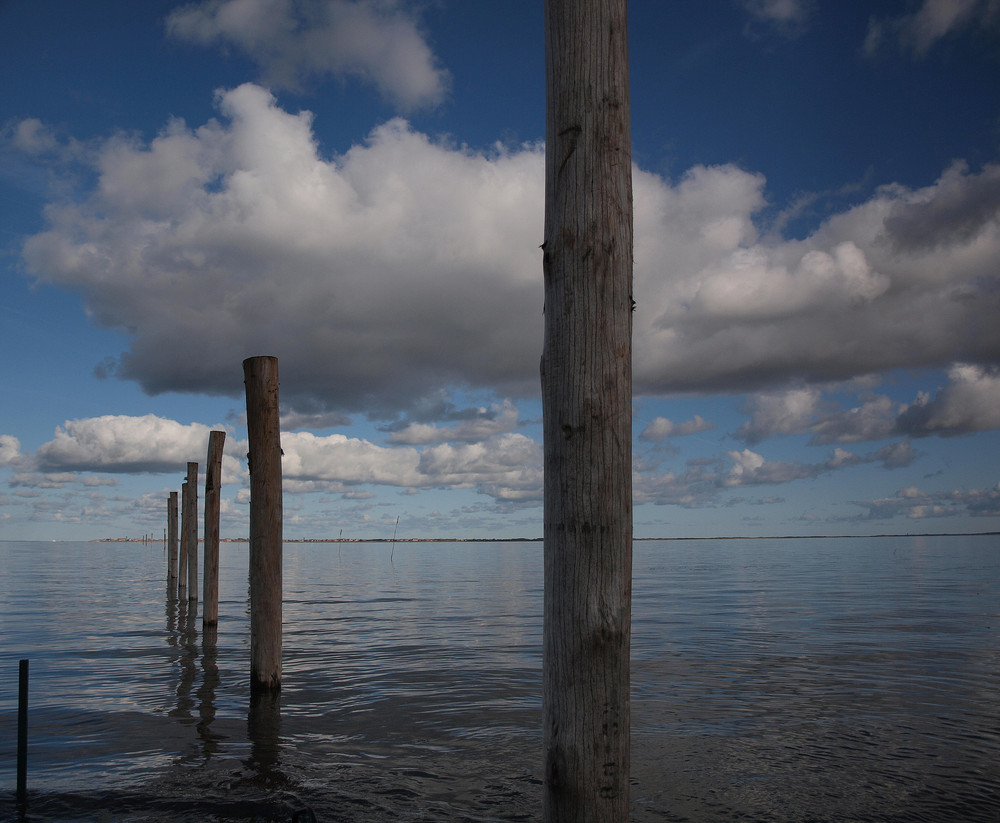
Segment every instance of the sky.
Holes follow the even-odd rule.
[[[0,0],[0,344],[4,353],[0,399],[0,539],[85,539],[164,534],[167,496],[182,486],[188,460],[205,464],[209,430],[225,430],[221,532],[229,538],[248,533],[249,498],[242,360],[261,354],[279,358],[285,538],[539,537],[542,530],[541,346],[544,117],[543,0]],[[632,0],[629,13],[634,205],[634,522],[636,537],[980,532],[1000,529],[1000,8],[998,0],[678,0]]]

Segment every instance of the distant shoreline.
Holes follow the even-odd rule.
[[[1000,535],[1000,531],[981,532],[896,533],[883,533],[863,535],[771,535],[759,536],[743,535],[652,537],[634,537],[633,542],[678,541],[745,540],[788,540],[920,537],[976,537]],[[378,543],[382,544],[405,543],[504,543],[543,542],[543,537],[494,538],[455,538],[285,538],[282,543],[297,544],[313,543],[335,544]],[[132,543],[163,542],[163,537],[146,537],[97,538],[89,542],[127,542]],[[221,543],[247,543],[249,538],[220,538]]]

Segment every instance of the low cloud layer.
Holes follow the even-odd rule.
[[[379,488],[408,493],[442,489],[472,491],[484,497],[483,510],[508,512],[542,505],[542,444],[519,432],[464,429],[456,425],[453,439],[445,439],[444,426],[424,445],[401,444],[389,432],[383,444],[341,434],[323,435],[286,431],[281,434],[283,487],[292,513],[297,495],[335,496],[363,507]],[[107,416],[66,421],[34,454],[23,454],[15,437],[0,435],[3,456],[15,471],[10,484],[20,500],[31,500],[45,490],[64,490],[67,500],[85,497],[92,508],[108,503],[97,487],[116,485],[115,476],[124,473],[171,473],[179,484],[189,461],[203,462],[211,427],[182,423],[156,416]],[[731,449],[712,456],[688,460],[682,470],[662,470],[660,439],[708,430],[713,424],[697,417],[677,424],[659,417],[650,424],[636,455],[632,481],[635,505],[651,504],[697,508],[724,506],[749,490],[808,481],[868,464],[889,471],[906,468],[919,456],[908,437],[866,449],[834,447],[818,462],[771,460],[756,448]],[[892,500],[858,502],[869,511],[856,519],[928,516],[934,510],[942,516],[970,511],[982,515],[995,513],[997,498],[993,492],[955,495],[949,504]],[[236,490],[228,493],[230,522],[239,525],[242,516],[232,503],[247,504],[246,442],[228,438],[223,464],[223,484]],[[492,418],[501,426],[513,425],[517,408],[506,402]],[[158,513],[163,500],[154,495],[149,503]],[[756,501],[762,504],[781,502],[781,498],[767,496]],[[794,431],[811,429],[804,417]],[[778,408],[776,401],[760,408]]]
[[[259,65],[267,84],[273,87],[297,89],[312,76],[328,74],[338,78],[356,78],[375,87],[383,97],[404,111],[436,105],[443,101],[451,82],[448,72],[440,67],[414,16],[398,0],[207,0],[178,8],[166,18],[167,33],[172,37],[205,46],[218,43],[239,48]]]
[[[75,201],[54,202],[47,210],[49,229],[28,239],[22,256],[36,279],[79,292],[96,322],[128,334],[130,350],[102,366],[104,372],[139,382],[148,392],[179,391],[239,395],[242,358],[261,353],[280,357],[283,401],[300,413],[361,412],[388,420],[418,410],[455,388],[481,390],[500,398],[536,395],[542,320],[540,243],[543,201],[543,151],[539,145],[477,151],[428,138],[397,119],[374,129],[367,141],[330,160],[319,155],[309,112],[286,113],[264,89],[248,84],[219,95],[220,119],[195,128],[174,120],[151,142],[117,136],[98,144],[91,161],[98,183]],[[771,391],[824,384],[902,368],[991,367],[1000,359],[1000,272],[1000,166],[973,170],[958,162],[921,190],[891,184],[829,219],[803,240],[786,240],[764,235],[756,224],[766,204],[764,177],[733,166],[695,167],[673,182],[635,168],[635,259],[634,372],[636,393]],[[399,441],[431,442],[434,432],[417,428],[397,434]],[[44,132],[33,126],[34,143],[52,144]],[[749,441],[765,434],[747,430]]]
[[[87,471],[117,473],[184,472],[188,461],[204,464],[211,427],[196,423],[184,424],[150,414],[143,416],[111,415],[67,421],[57,428],[53,439],[39,447],[36,454],[38,468],[43,471]]]
[[[473,489],[500,502],[540,504],[541,486],[541,445],[518,432],[492,432],[489,427],[480,428],[477,437],[471,429],[456,428],[457,443],[438,436],[436,444],[423,447],[383,445],[341,434],[320,436],[306,432],[281,433],[283,486],[290,495],[320,492],[351,496],[367,487],[379,486],[406,489]],[[23,468],[11,485],[35,488],[59,488],[72,482],[90,485],[115,481],[81,478],[83,472],[106,474],[172,473],[182,478],[189,461],[198,462],[203,473],[210,427],[198,424],[183,424],[151,414],[142,416],[111,415],[67,421],[56,429],[53,439],[41,445],[34,456],[21,454],[17,438],[0,434],[0,457],[5,465]],[[247,443],[227,438],[223,461],[223,484],[249,485],[245,459]],[[497,418],[511,422],[518,412],[508,403]]]
[[[752,444],[783,435],[810,434],[810,445],[841,444],[878,440],[899,436],[920,437],[930,435],[953,436],[1000,428],[1000,368],[957,363],[947,371],[948,382],[933,395],[921,391],[910,403],[899,403],[871,389],[860,391],[860,404],[845,408],[837,407],[827,399],[824,389],[844,389],[840,387],[809,386],[751,395],[744,406],[749,418],[737,431],[735,435]]]
[[[491,409],[477,409],[476,413],[450,426],[441,426],[429,423],[411,421],[391,433],[390,442],[397,444],[423,445],[453,441],[480,441],[489,436],[513,431],[518,426],[518,412],[513,403],[508,400],[494,405]]]
[[[541,446],[522,434],[512,433],[485,436],[477,442],[441,443],[421,449],[409,446],[386,446],[339,434],[319,436],[304,432],[282,434],[282,462],[283,484],[289,494],[323,492],[352,496],[366,487],[385,486],[403,489],[471,489],[492,498],[496,503],[539,504],[541,500]]]
[[[873,450],[857,453],[838,447],[833,449],[827,459],[812,463],[793,461],[774,461],[751,449],[731,450],[715,458],[689,460],[681,471],[657,472],[639,462],[633,474],[633,497],[635,504],[671,505],[692,508],[715,507],[733,499],[731,492],[765,486],[775,486],[804,481],[865,464],[873,464],[887,470],[899,469],[910,465],[916,455],[908,440],[899,440]],[[757,501],[763,504],[780,502],[780,498],[767,497]]]
[[[692,419],[678,423],[663,417],[656,417],[646,426],[640,434],[640,439],[655,442],[669,438],[689,435],[714,429],[714,424],[695,414]]]
[[[901,516],[915,521],[966,515],[974,517],[1000,517],[1000,486],[985,489],[967,489],[937,492],[923,491],[916,487],[909,487],[899,490],[894,496],[873,501],[855,501],[857,505],[867,510],[860,520],[890,520]]]

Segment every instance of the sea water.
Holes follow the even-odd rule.
[[[0,819],[143,821],[438,821],[538,820],[541,801],[541,713],[542,547],[541,543],[287,543],[284,548],[283,684],[275,700],[250,700],[249,677],[248,546],[222,543],[218,634],[203,634],[199,606],[167,598],[163,544],[0,542]],[[878,538],[638,541],[634,553],[632,652],[632,819],[638,821],[1000,821],[1000,536]],[[14,802],[18,659],[30,659],[28,805],[18,812]]]

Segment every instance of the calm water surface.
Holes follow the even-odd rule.
[[[250,703],[246,544],[223,544],[218,636],[203,636],[200,614],[166,598],[161,544],[0,542],[0,819],[20,819],[13,802],[18,658],[31,660],[28,821],[191,821],[437,821],[537,820],[540,807],[542,544],[286,544],[283,688],[278,701]],[[645,821],[999,821],[1000,808],[1000,536],[776,540],[647,541],[636,543],[633,614],[633,820]]]

